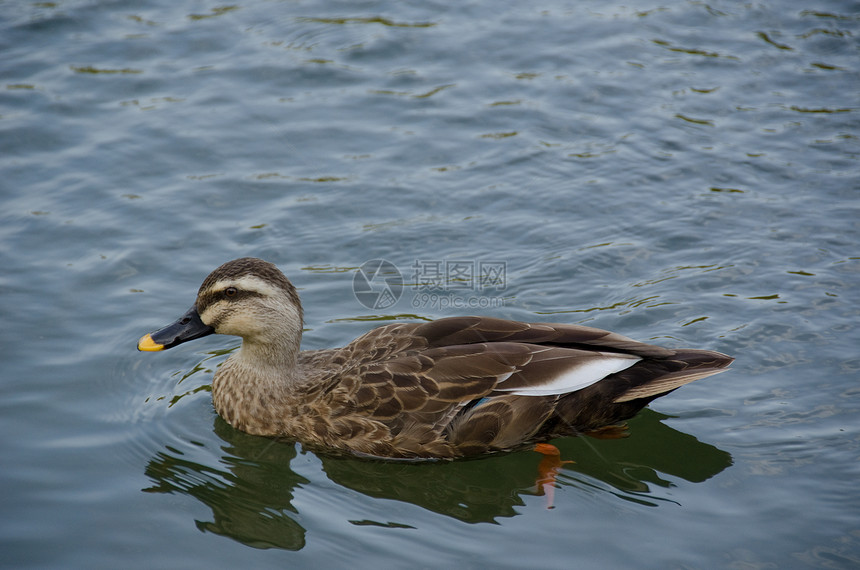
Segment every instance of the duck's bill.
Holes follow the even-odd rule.
[[[183,316],[173,323],[159,330],[143,336],[138,343],[138,351],[159,351],[171,348],[182,343],[214,333],[214,329],[202,322],[195,306],[192,306]]]

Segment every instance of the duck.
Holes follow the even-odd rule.
[[[691,382],[725,371],[734,358],[715,351],[696,349],[670,349],[637,341],[613,332],[581,325],[521,322],[486,316],[457,316],[422,322],[398,322],[373,329],[341,348],[300,350],[304,312],[295,286],[273,263],[250,256],[226,262],[205,277],[192,307],[176,321],[141,338],[137,347],[140,351],[160,351],[212,334],[241,336],[241,346],[217,368],[210,387],[215,411],[233,427],[249,434],[294,440],[309,448],[366,457],[401,459],[453,459],[514,450],[558,437],[594,433],[623,424],[653,400]]]

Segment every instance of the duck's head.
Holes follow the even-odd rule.
[[[254,258],[241,258],[226,263],[216,269],[205,279],[198,292],[195,304],[177,321],[140,339],[138,349],[142,351],[160,351],[213,333],[239,336],[243,338],[244,344],[283,349],[294,344],[297,349],[301,337],[302,325],[302,309],[296,289],[276,266],[263,260]]]

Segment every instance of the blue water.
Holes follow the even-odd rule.
[[[860,9],[846,2],[472,2],[456,3],[251,1],[240,3],[143,1],[0,2],[0,355],[0,488],[0,565],[19,568],[300,567],[850,568],[860,564],[860,424],[860,117]],[[443,464],[390,464],[331,457],[235,431],[215,415],[208,390],[212,372],[239,340],[213,336],[157,355],[136,352],[136,339],[184,313],[207,272],[228,259],[250,254],[276,262],[300,289],[306,315],[305,349],[339,346],[380,323],[474,313],[531,321],[584,323],[660,344],[715,349],[737,357],[731,372],[694,383],[656,401],[629,424],[627,439],[555,439],[565,461],[552,500],[536,491],[540,455],[528,452]],[[374,258],[390,260],[408,282],[394,306],[368,309],[352,293],[355,270]],[[431,290],[420,286],[433,270],[503,267],[492,287],[461,277]]]

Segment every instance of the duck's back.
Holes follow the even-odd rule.
[[[393,324],[373,330],[340,349],[301,352],[298,364],[314,377],[307,394],[332,416],[329,421],[316,420],[320,443],[366,454],[406,457],[457,457],[513,448],[535,439],[598,429],[630,418],[650,401],[684,384],[724,370],[733,359],[716,352],[689,349],[672,350],[637,342],[617,334],[595,328],[553,324],[531,324],[484,317],[455,317],[422,324]]]

